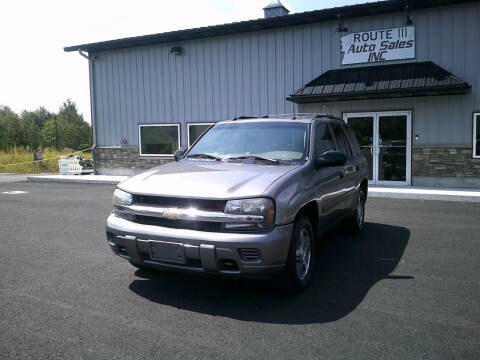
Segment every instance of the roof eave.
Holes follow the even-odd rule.
[[[471,84],[463,84],[460,86],[424,87],[425,88],[405,89],[400,89],[377,91],[354,92],[342,94],[331,94],[309,95],[293,95],[286,98],[286,100],[299,104],[325,102],[361,100],[410,97],[430,96],[455,95],[466,94],[470,92],[471,88]]]
[[[391,0],[389,1],[380,1],[313,11],[283,16],[232,23],[163,33],[92,43],[64,47],[64,51],[68,52],[81,50],[89,52],[110,50],[133,47],[145,46],[171,42],[189,40],[242,33],[291,26],[327,21],[337,19],[337,15],[341,13],[343,19],[364,16],[371,16],[373,10],[377,14],[398,12],[404,10],[405,0]],[[409,9],[412,10],[465,3],[479,0],[418,0],[409,4]]]

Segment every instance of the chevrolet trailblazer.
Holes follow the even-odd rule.
[[[327,114],[295,117],[243,118],[215,123],[188,150],[180,149],[175,152],[175,161],[146,171],[119,184],[113,195],[113,210],[107,221],[106,228],[108,243],[114,253],[140,268],[164,269],[231,276],[279,277],[287,288],[298,291],[305,287],[311,279],[318,236],[341,221],[355,235],[363,229],[368,186],[366,161],[348,124]]]

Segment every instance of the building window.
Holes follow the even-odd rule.
[[[480,158],[480,112],[478,113],[474,113],[473,116],[473,158]]]
[[[192,123],[188,124],[188,147],[190,147],[207,129],[214,123]]]
[[[179,148],[180,142],[180,124],[144,124],[139,126],[139,148],[140,156],[171,156]]]

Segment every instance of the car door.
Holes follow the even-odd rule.
[[[354,186],[358,186],[363,180],[368,178],[368,172],[369,170],[367,161],[364,156],[353,131],[349,125],[345,124],[344,128],[350,147],[353,156],[351,160],[351,164],[355,167],[355,172],[351,174],[352,178],[353,178]],[[356,205],[358,188],[355,188],[350,197],[350,202],[346,203],[346,208],[349,209],[355,210]]]
[[[324,228],[331,224],[335,219],[341,215],[344,209],[343,171],[343,166],[333,166],[331,167],[323,167],[315,169],[313,179],[313,185],[316,193],[320,219],[320,226]],[[321,122],[316,124],[315,131],[315,157],[328,151],[332,151],[336,150],[335,142],[333,138],[331,130],[327,122]]]
[[[352,203],[356,195],[357,174],[358,168],[354,158],[352,150],[347,138],[343,124],[335,123],[331,125],[333,134],[337,147],[337,151],[343,152],[347,157],[347,161],[343,167],[342,190],[344,194],[344,207],[346,211],[352,209]]]

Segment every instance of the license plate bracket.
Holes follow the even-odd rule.
[[[185,252],[183,244],[179,243],[160,241],[149,241],[150,245],[150,255],[152,260],[182,264],[186,264]]]

